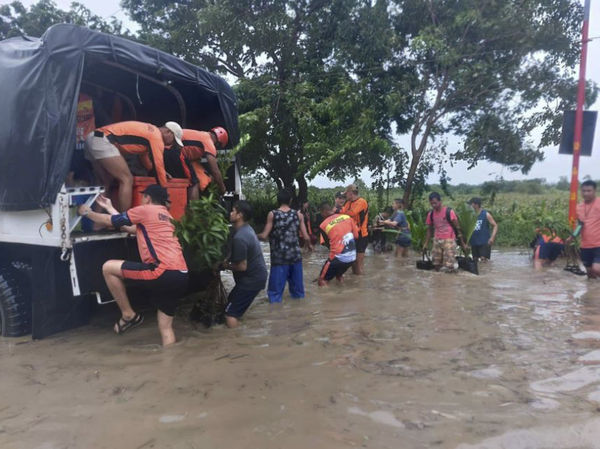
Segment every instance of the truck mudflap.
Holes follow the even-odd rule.
[[[72,252],[74,266],[68,261],[61,261],[61,248],[37,247],[35,257],[32,257],[32,337],[38,339],[66,330],[89,324],[98,295],[105,301],[111,298],[102,275],[102,265],[109,259],[138,260],[135,238],[106,238],[90,235],[85,239],[74,242]],[[74,294],[75,290],[79,295]],[[77,289],[74,288],[76,282]]]

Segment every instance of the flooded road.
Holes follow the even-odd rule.
[[[40,341],[24,339],[0,340],[0,449],[129,448],[283,448],[288,449],[353,448],[600,448],[600,285],[562,270],[563,265],[535,274],[525,252],[495,252],[491,263],[481,267],[481,276],[416,271],[413,259],[406,263],[391,256],[366,254],[365,277],[347,276],[345,285],[319,289],[314,282],[326,253],[322,250],[305,258],[306,300],[290,300],[286,293],[283,305],[269,305],[263,292],[246,315],[242,327],[231,331],[219,326],[207,330],[193,326],[181,316],[174,322],[180,342],[166,350],[158,348],[159,334],[149,313],[143,327],[123,336],[112,335],[110,326],[117,314],[115,308],[99,317],[89,326]]]

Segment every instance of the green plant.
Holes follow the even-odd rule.
[[[407,211],[406,214],[410,227],[411,235],[411,241],[413,249],[418,252],[422,250],[425,240],[427,232],[427,227],[424,216],[423,211],[419,209],[416,209],[411,211]]]
[[[224,249],[228,240],[229,232],[229,225],[226,219],[226,211],[219,203],[216,196],[212,193],[207,196],[189,202],[185,214],[179,222],[175,222],[175,234],[182,244],[190,265],[190,270],[200,271],[213,268],[224,260]]]
[[[460,202],[455,209],[457,215],[460,228],[463,234],[464,239],[467,245],[475,229],[477,221],[477,216],[471,207],[467,206],[464,202]]]

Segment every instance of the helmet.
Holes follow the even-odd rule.
[[[226,130],[222,127],[216,127],[211,129],[211,130],[215,135],[217,139],[217,140],[223,149],[227,144],[228,142],[228,134]]]

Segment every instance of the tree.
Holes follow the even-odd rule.
[[[50,26],[61,23],[70,23],[113,34],[131,36],[128,32],[123,30],[121,22],[114,17],[109,21],[92,13],[89,9],[82,4],[77,2],[72,3],[69,11],[60,10],[52,0],[40,0],[27,9],[19,0],[0,6],[0,40],[21,35],[40,37]]]
[[[536,161],[543,159],[542,146],[557,142],[560,118],[564,109],[573,106],[573,68],[578,61],[581,8],[575,0],[460,0],[396,0],[391,14],[398,34],[406,33],[410,45],[398,49],[405,57],[404,63],[412,65],[417,72],[416,99],[412,108],[412,129],[410,133],[410,163],[405,182],[405,201],[409,201],[415,180],[423,163],[431,163],[426,157],[437,152],[437,160],[446,159],[446,145],[437,146],[439,137],[451,133],[463,137],[463,146],[451,155],[451,159],[466,161],[472,167],[482,160],[497,162],[526,174]],[[536,128],[543,130],[543,137],[537,147],[529,135]]]
[[[398,122],[407,109],[404,81],[407,70],[399,65],[388,67],[395,37],[389,18],[387,1],[366,2],[357,0],[225,0],[214,3],[201,1],[177,3],[160,0],[125,0],[123,4],[141,28],[140,36],[145,42],[181,56],[193,63],[228,74],[236,79],[242,130],[252,137],[241,155],[248,170],[264,170],[279,187],[297,191],[300,200],[306,199],[308,181],[321,172],[336,180],[358,175],[363,168],[373,168],[380,165],[382,156],[394,152],[390,127],[394,117]]]

